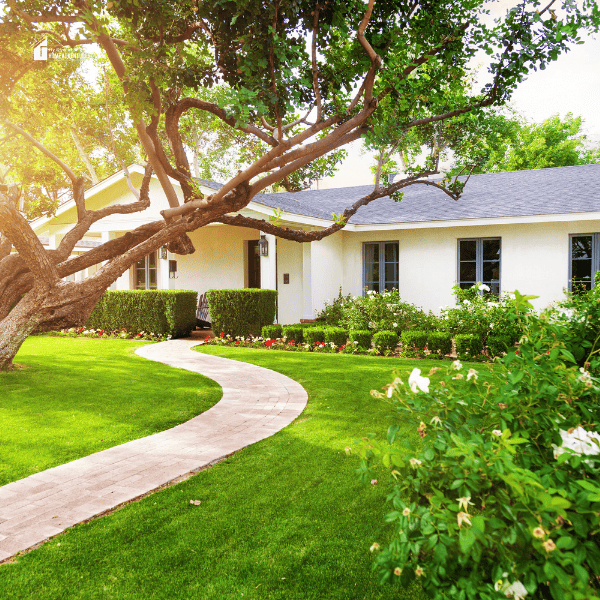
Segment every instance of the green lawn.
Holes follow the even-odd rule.
[[[26,341],[14,361],[25,368],[0,374],[0,485],[134,439],[144,437],[172,427],[202,413],[221,399],[221,387],[213,381],[196,374],[175,369],[139,357],[133,352],[143,344],[138,341],[77,339],[50,337],[32,337]]]
[[[425,372],[435,363],[359,356],[305,354],[229,348],[206,347],[201,351],[265,366],[293,377],[309,391],[309,406],[293,424],[272,437],[240,451],[227,460],[183,482],[127,506],[112,515],[76,527],[34,551],[0,567],[0,599],[76,599],[83,598],[191,600],[210,599],[363,599],[420,598],[419,592],[379,586],[371,570],[372,558],[368,548],[375,541],[384,541],[386,532],[382,517],[389,510],[385,505],[385,485],[363,485],[356,480],[357,458],[345,455],[344,448],[366,433],[376,431],[384,435],[389,423],[387,404],[372,398],[368,392],[388,382],[395,367],[407,374],[417,365]],[[401,436],[416,436],[416,423],[406,423]],[[190,505],[190,500],[202,500],[199,506]]]

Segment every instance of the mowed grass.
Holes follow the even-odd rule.
[[[222,392],[218,384],[197,374],[170,368],[137,356],[133,351],[144,343],[121,340],[70,339],[51,337],[30,337],[24,344],[14,361],[23,368],[0,374],[0,485],[137,438],[144,437],[177,425],[203,412],[220,400]]]
[[[388,491],[384,473],[377,485],[364,485],[357,480],[358,458],[343,451],[368,432],[377,432],[384,436],[390,422],[388,406],[368,393],[390,381],[395,367],[406,376],[417,365],[426,373],[436,363],[357,356],[339,356],[212,347],[203,347],[203,352],[261,365],[288,375],[300,382],[309,393],[309,403],[303,414],[290,426],[270,438],[246,448],[222,462],[177,485],[161,491],[98,520],[75,527],[36,550],[0,567],[0,599],[160,599],[168,600],[241,599],[361,599],[422,598],[418,588],[405,591],[393,586],[380,587],[372,570],[373,556],[368,549],[374,541],[385,542],[389,531],[382,518],[389,509],[384,500]],[[399,435],[415,439],[417,423],[406,421]],[[201,500],[200,506],[192,505],[189,500]]]

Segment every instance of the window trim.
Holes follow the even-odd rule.
[[[572,240],[575,237],[591,236],[592,240],[592,263],[591,288],[593,288],[595,284],[595,275],[600,269],[600,232],[583,232],[581,233],[569,234],[568,246],[568,289],[571,293],[573,284],[572,280],[573,274],[573,244]]]
[[[498,279],[498,296],[500,296],[502,292],[502,253],[502,236],[487,236],[485,237],[481,237],[457,238],[457,251],[456,255],[457,259],[456,268],[456,281],[459,287],[461,283],[460,274],[460,267],[461,263],[460,256],[460,242],[465,241],[476,241],[476,277],[475,284],[479,282],[483,283],[483,265],[484,261],[483,256],[483,242],[490,240],[498,240],[500,243],[499,274]],[[480,296],[483,293],[481,289],[479,291]]]
[[[366,278],[366,246],[370,244],[372,245],[379,244],[379,258],[380,256],[379,265],[379,284],[380,292],[385,289],[385,244],[394,243],[397,247],[397,288],[394,289],[399,289],[399,268],[400,258],[399,254],[400,248],[399,240],[385,240],[381,241],[366,241],[362,243],[362,292],[365,296],[367,287]],[[383,257],[383,269],[382,266],[382,262],[381,257]]]

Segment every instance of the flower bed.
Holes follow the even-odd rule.
[[[88,329],[84,327],[65,329],[58,331],[47,332],[39,335],[54,337],[90,338],[140,340],[157,342],[170,340],[172,335],[160,335],[153,332],[131,332],[123,328],[113,331],[105,331],[101,329]]]

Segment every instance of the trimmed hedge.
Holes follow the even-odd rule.
[[[452,351],[452,334],[449,332],[428,332],[427,337],[427,346],[430,352],[438,355],[442,357],[448,354]]]
[[[421,350],[425,348],[429,336],[432,332],[428,332],[419,330],[408,330],[401,333],[401,339],[402,345],[408,349],[417,348]]]
[[[514,346],[514,340],[510,336],[502,335],[489,335],[486,343],[490,354],[492,357],[501,356],[503,352],[508,352],[508,350]]]
[[[329,327],[325,329],[325,343],[332,343],[339,347],[346,345],[348,338],[348,332],[346,329],[338,327]]]
[[[296,325],[289,325],[283,327],[283,336],[285,336],[288,342],[294,340],[296,344],[302,343],[304,339],[304,329],[300,326],[303,324],[298,324]]]
[[[358,342],[359,347],[367,349],[371,348],[373,333],[368,330],[353,330],[349,332],[349,341],[352,345],[354,341]]]
[[[115,291],[109,290],[104,293],[94,308],[86,324],[87,329],[100,329],[106,331],[114,331],[120,329],[125,329],[131,333],[137,333],[144,332],[175,337],[187,337],[196,325],[197,292],[185,290],[137,290]]]
[[[265,339],[274,339],[283,338],[282,327],[283,326],[276,324],[272,325],[267,325],[263,326],[261,332],[261,336]]]
[[[378,351],[378,352],[383,353],[387,350],[393,352],[396,348],[399,342],[399,338],[397,334],[393,331],[379,331],[373,335],[372,341],[374,346]]]
[[[325,339],[325,329],[320,327],[311,327],[305,329],[304,333],[304,341],[309,344],[314,345],[318,341],[324,343]]]
[[[456,350],[458,358],[466,360],[477,357],[482,353],[483,347],[482,339],[479,335],[467,334],[457,334],[454,338],[456,346]]]
[[[207,291],[207,297],[213,332],[217,336],[223,332],[232,336],[260,336],[263,326],[273,324],[276,313],[276,300],[278,292],[274,290],[262,289],[215,289]]]

